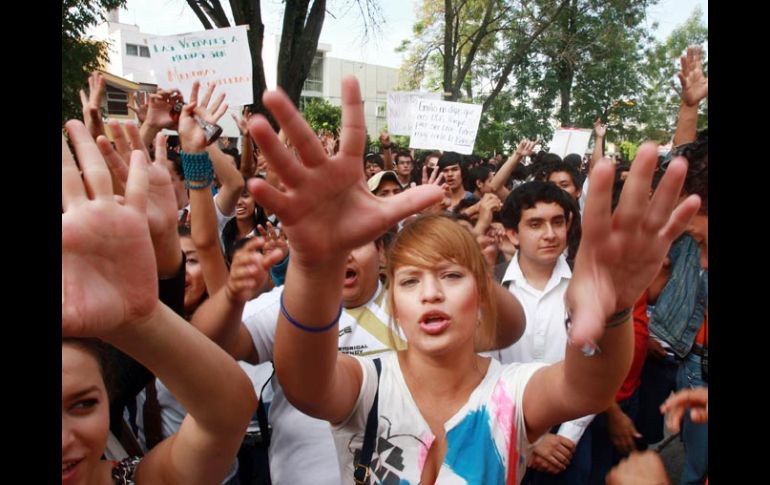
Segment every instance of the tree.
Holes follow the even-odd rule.
[[[327,101],[321,98],[312,98],[307,102],[302,110],[303,116],[311,127],[317,133],[323,131],[335,134],[339,133],[339,129],[341,124],[341,107],[333,105]]]
[[[83,37],[87,28],[104,20],[104,11],[125,5],[126,0],[63,0],[62,7],[62,123],[69,119],[82,118],[79,91],[87,85],[87,79],[91,72],[101,67],[107,60],[107,44],[86,39]]]
[[[644,53],[644,60],[641,71],[643,82],[638,111],[636,115],[640,128],[635,141],[650,139],[665,143],[669,141],[674,130],[680,101],[679,91],[680,87],[675,75],[680,69],[679,58],[689,45],[703,45],[704,72],[707,72],[707,53],[705,44],[708,38],[708,27],[703,23],[702,12],[697,6],[686,22],[674,30],[664,42],[654,42]],[[699,116],[699,128],[704,127],[707,120],[707,101],[701,105]]]
[[[327,0],[284,0],[285,5],[277,67],[277,85],[283,88],[294,104],[298,107],[302,89],[314,59],[326,12]],[[264,37],[264,27],[261,9],[261,2],[257,0],[229,0],[229,5],[235,25],[249,25],[248,37],[252,61],[253,96],[254,100],[251,109],[253,113],[262,113],[278,128],[274,121],[261,102],[261,98],[266,86],[263,61],[261,56]],[[206,29],[229,27],[231,24],[219,0],[185,0]],[[381,13],[375,0],[356,0],[364,20],[365,30],[372,26],[376,28],[381,22]]]
[[[568,0],[562,0],[557,6],[550,2],[519,2],[507,0],[443,0],[422,0],[420,16],[414,26],[414,40],[403,42],[400,50],[409,52],[401,71],[404,79],[403,88],[417,88],[424,85],[430,89],[441,89],[446,100],[454,101],[462,98],[464,89],[466,99],[483,96],[486,109],[509,81],[511,71],[527,57],[535,40],[547,30]]]

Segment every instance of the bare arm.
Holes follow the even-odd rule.
[[[191,221],[191,236],[197,250],[207,290],[211,294],[215,293],[226,283],[228,272],[219,242],[215,203],[210,190],[210,180],[195,179],[192,174],[188,174],[188,168],[183,156],[186,183],[190,189]],[[199,155],[205,153],[206,142],[204,132],[193,119],[194,112],[211,123],[215,123],[224,112],[221,108],[221,98],[212,111],[206,109],[212,89],[208,90],[199,108],[197,105],[199,85],[196,81],[193,86],[189,104],[185,105],[180,116],[179,125],[180,143],[185,154]]]
[[[504,201],[507,197],[510,191],[505,186],[513,171],[525,156],[531,155],[538,140],[529,140],[525,139],[519,143],[516,150],[502,166],[498,168],[491,182],[492,187],[498,197]]]
[[[398,221],[441,199],[441,188],[432,184],[416,187],[390,198],[377,198],[369,192],[361,176],[361,163],[365,141],[365,126],[359,86],[353,76],[343,79],[342,98],[343,111],[340,150],[335,157],[329,158],[310,128],[284,93],[271,91],[263,96],[263,101],[273,114],[296,149],[298,160],[282,145],[267,121],[258,115],[249,124],[252,135],[264,152],[268,162],[287,188],[281,193],[261,179],[249,180],[249,188],[259,203],[279,215],[291,246],[291,253],[283,296],[286,311],[296,322],[316,332],[304,330],[289,322],[283,315],[279,318],[274,348],[274,363],[278,377],[290,402],[303,412],[331,422],[339,422],[352,412],[362,381],[362,370],[353,357],[338,355],[335,318],[340,308],[346,258],[352,249],[373,240]],[[366,218],[357,217],[363,213],[372,214]]]
[[[621,324],[604,329],[603,323],[614,313],[631,308],[656,275],[672,241],[682,233],[700,205],[698,197],[693,195],[677,205],[687,168],[685,160],[679,158],[673,161],[651,200],[649,195],[652,178],[657,162],[657,147],[651,142],[640,147],[614,214],[610,209],[614,169],[610,161],[601,160],[592,173],[592,187],[584,210],[583,237],[565,299],[571,314],[570,340],[564,361],[547,367],[534,374],[524,392],[524,409],[529,439],[534,439],[557,423],[602,411],[608,407],[630,366],[633,354],[634,335],[630,312]],[[596,351],[590,358],[584,355],[583,349],[589,353]]]
[[[247,128],[247,121],[250,116],[250,111],[248,107],[244,107],[242,117],[237,117],[234,113],[232,116],[238,127],[242,137],[241,157],[240,166],[240,172],[243,178],[250,178],[254,176],[255,172],[254,149],[253,142]]]
[[[148,162],[141,151],[133,151],[127,178],[124,203],[115,200],[105,162],[83,124],[71,120],[66,126],[83,170],[82,177],[62,136],[62,335],[70,337],[97,337],[115,346],[140,362],[161,378],[189,413],[177,433],[164,441],[145,456],[137,470],[137,480],[151,483],[216,483],[224,478],[237,452],[257,400],[251,383],[232,358],[158,301],[157,273],[146,212],[149,185]],[[200,397],[212,394],[217,396],[216,401]]]
[[[672,145],[677,146],[696,140],[697,127],[698,107],[700,103],[708,94],[708,80],[704,75],[702,65],[702,48],[698,46],[692,46],[687,48],[687,54],[680,58],[681,70],[678,74],[682,89],[681,95],[682,99],[680,106],[676,130]]]
[[[388,132],[382,132],[379,137],[380,142],[382,149],[382,156],[384,163],[384,171],[390,171],[394,170],[393,158],[392,151],[392,143],[389,136]]]
[[[259,363],[259,356],[248,331],[241,320],[244,308],[246,302],[256,297],[269,277],[270,267],[284,258],[285,254],[279,250],[270,251],[264,255],[259,252],[264,244],[263,237],[254,237],[234,254],[227,284],[208,299],[197,309],[192,319],[192,324],[205,335],[218,344],[237,360],[243,360],[253,364]]]
[[[595,140],[594,147],[589,164],[588,171],[589,177],[593,168],[597,161],[603,158],[604,154],[604,142],[607,129],[607,125],[601,123],[601,116],[595,121],[594,126]]]

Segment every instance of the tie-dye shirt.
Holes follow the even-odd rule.
[[[546,364],[512,364],[503,366],[493,358],[486,375],[457,413],[445,423],[447,442],[447,452],[435,483],[439,485],[470,484],[518,484],[526,468],[524,451],[530,447],[525,434],[522,406],[524,388],[533,373]],[[372,471],[369,484],[418,484],[434,436],[428,424],[422,416],[404,380],[396,354],[382,357],[382,373],[380,381],[378,436],[370,467]],[[354,410],[348,420],[332,428],[340,463],[342,483],[353,483],[353,469],[354,453],[361,449],[366,419],[377,389],[377,373],[372,361],[365,359],[358,359],[364,371],[362,387]]]

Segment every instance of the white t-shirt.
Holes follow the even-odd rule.
[[[271,481],[275,485],[306,483],[338,485],[340,481],[337,455],[333,443],[330,424],[326,421],[316,419],[303,414],[288,402],[276,375],[271,382],[274,393],[268,418],[273,429],[269,451]],[[365,356],[379,356],[393,348],[389,340],[389,315],[386,310],[387,302],[387,291],[380,285],[370,301],[358,308],[344,310],[340,318],[339,331],[339,350],[347,354]],[[283,285],[247,303],[244,309],[242,320],[250,333],[261,363],[273,359],[273,346],[280,306],[280,296],[283,290]],[[406,348],[405,339],[401,335],[395,336],[397,349]]]
[[[543,364],[512,364],[504,366],[492,358],[486,375],[457,413],[445,423],[447,450],[436,484],[505,484],[509,473],[509,460],[514,462],[510,483],[519,483],[524,473],[529,445],[526,435],[522,405],[524,389],[530,378]],[[390,354],[382,357],[382,372],[379,385],[378,437],[370,466],[372,473],[378,482],[387,483],[418,484],[431,444],[435,438],[418,408],[404,380],[396,354]],[[370,359],[358,359],[362,366],[364,377],[356,405],[350,417],[333,429],[343,483],[353,483],[353,467],[354,451],[361,448],[367,418],[378,386],[375,366]]]
[[[564,360],[567,342],[567,334],[565,324],[565,307],[564,298],[571,276],[571,271],[565,257],[561,254],[543,291],[529,285],[519,265],[518,256],[512,259],[503,278],[503,283],[509,283],[508,289],[520,302],[525,312],[527,324],[523,335],[517,342],[505,349],[499,350],[499,360],[504,364],[515,362],[535,362],[551,364]],[[561,424],[558,434],[571,440],[577,444],[595,415],[589,415]]]

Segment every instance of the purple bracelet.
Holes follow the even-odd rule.
[[[287,311],[284,304],[284,294],[282,291],[280,298],[280,309],[282,314],[286,319],[290,323],[301,330],[313,333],[319,333],[327,331],[331,329],[337,325],[342,313],[343,306],[341,303],[340,305],[338,313],[334,319],[329,325],[322,327],[309,327],[300,323],[290,316]]]

